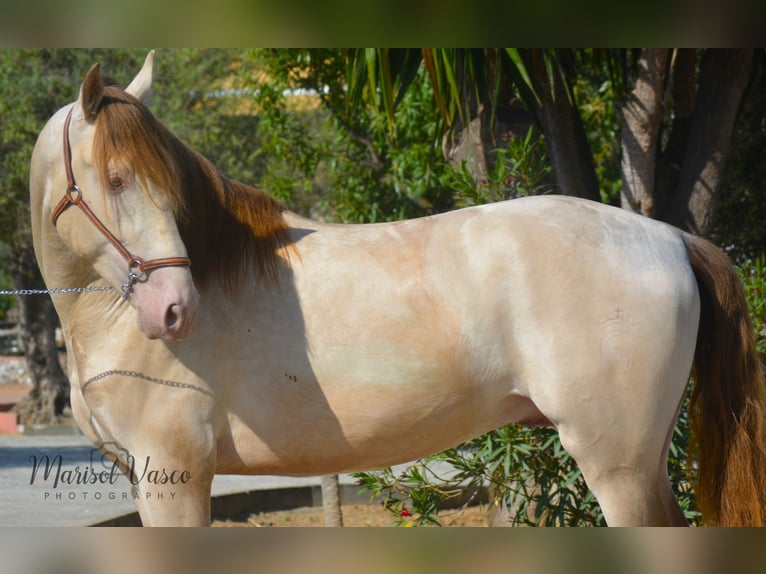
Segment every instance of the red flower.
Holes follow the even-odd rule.
[[[401,511],[400,515],[403,517],[408,517],[412,515],[410,511],[406,508],[405,508]]]

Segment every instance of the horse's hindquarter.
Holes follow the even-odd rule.
[[[603,433],[617,433],[649,442],[665,440],[665,422],[672,420],[688,376],[696,341],[699,307],[698,289],[678,230],[649,219],[596,203],[559,197],[522,203],[514,234],[517,244],[524,247],[514,271],[513,336],[518,357],[524,365],[519,386],[560,429],[576,426],[578,431],[570,433],[569,442],[596,444]]]
[[[236,323],[242,331],[251,323],[252,345],[239,361],[243,382],[231,403],[232,436],[238,462],[270,472],[308,474],[384,465],[409,460],[449,446],[510,421],[559,422],[573,399],[598,392],[598,385],[613,385],[608,376],[631,369],[643,359],[636,340],[655,329],[653,314],[676,329],[666,313],[678,303],[670,300],[667,309],[657,309],[652,293],[675,288],[663,273],[681,254],[653,252],[653,245],[634,246],[630,234],[646,234],[633,222],[623,232],[603,231],[615,223],[599,209],[592,214],[578,202],[538,201],[494,205],[421,220],[374,226],[319,226],[296,243],[301,256],[293,262],[292,286],[264,295],[250,313],[239,309]],[[655,261],[643,271],[625,272],[634,264]]]

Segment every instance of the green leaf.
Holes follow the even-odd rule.
[[[378,78],[377,71],[377,50],[374,48],[364,48],[367,71],[368,69],[367,78],[372,101],[377,103],[378,99],[377,92],[377,82]]]
[[[526,90],[534,99],[538,107],[541,106],[542,102],[532,81],[526,66],[518,49],[512,48],[506,48],[505,50],[513,65],[516,72],[521,79]]]
[[[361,101],[365,85],[369,82],[368,75],[368,65],[366,57],[362,57],[362,49],[353,49],[349,51],[347,63],[346,76],[346,81],[349,87],[346,102],[346,115],[349,119],[356,111]]]
[[[447,125],[451,125],[451,119],[446,102],[443,97],[441,73],[441,69],[437,66],[435,53],[435,49],[422,49],[423,61],[433,88],[433,93],[440,115]]]

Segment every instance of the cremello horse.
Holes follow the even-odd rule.
[[[693,363],[696,368],[694,417],[700,445],[698,497],[708,524],[762,524],[765,510],[762,374],[752,345],[746,305],[734,268],[714,246],[669,226],[596,203],[561,197],[530,198],[466,209],[423,219],[375,225],[327,225],[285,211],[266,194],[223,177],[206,159],[181,144],[142,104],[151,86],[152,54],[126,91],[105,81],[96,65],[87,73],[77,101],[56,113],[41,132],[31,163],[31,200],[36,253],[47,284],[52,287],[112,286],[114,291],[54,295],[66,340],[73,412],[80,427],[99,448],[117,458],[135,483],[141,520],[148,525],[210,523],[210,486],[215,473],[314,475],[380,467],[428,455],[512,421],[553,426],[581,468],[610,525],[652,525],[685,523],[667,480],[666,459],[672,431]],[[162,485],[173,485],[174,498],[151,496]]]

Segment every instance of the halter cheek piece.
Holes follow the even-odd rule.
[[[191,266],[191,260],[186,257],[178,257],[160,258],[147,261],[140,257],[131,253],[103,223],[90,208],[82,196],[82,192],[75,182],[72,166],[71,150],[69,138],[69,129],[73,108],[71,108],[66,117],[63,134],[64,161],[67,179],[67,188],[64,195],[53,210],[51,219],[54,227],[63,212],[72,205],[78,206],[98,230],[113,245],[128,264],[128,281],[121,286],[124,298],[128,298],[136,282],[147,272],[157,268],[175,266]]]

